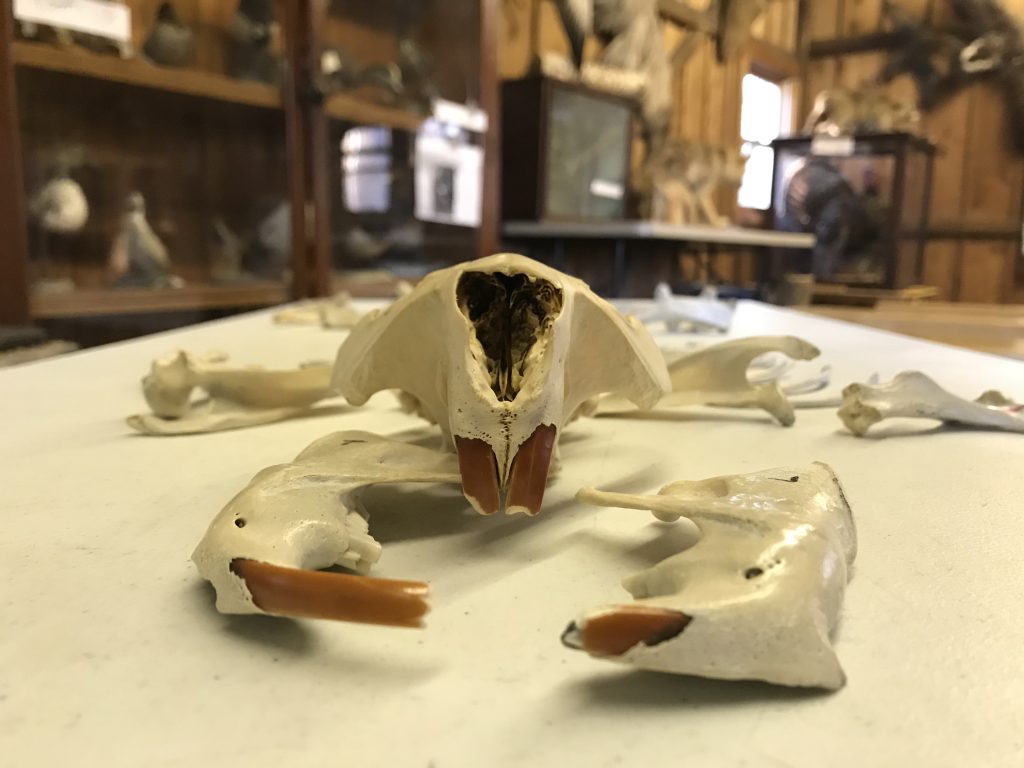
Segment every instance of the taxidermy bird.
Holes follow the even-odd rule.
[[[346,231],[342,243],[347,255],[355,259],[366,261],[375,259],[394,249],[405,251],[413,251],[423,246],[424,238],[423,228],[417,220],[398,225],[379,235],[372,234],[359,225],[354,226]]]
[[[163,2],[159,7],[153,27],[143,46],[143,52],[147,58],[158,65],[174,67],[185,66],[193,60],[195,53],[195,43],[193,31],[182,22],[170,2]]]
[[[269,50],[277,25],[275,18],[275,0],[239,0],[238,8],[228,27],[228,34],[233,43],[230,55],[228,71],[234,77],[245,80],[253,80],[276,85],[279,74],[278,62]]]
[[[242,262],[244,250],[242,239],[235,234],[227,225],[222,218],[218,217],[213,220],[211,226],[210,277],[214,282],[227,283],[243,280],[249,277],[242,271]]]
[[[960,64],[960,55],[965,44],[954,35],[931,27],[922,21],[918,21],[896,4],[887,0],[883,4],[884,19],[898,41],[888,55],[886,62],[875,81],[881,84],[888,83],[900,75],[907,74],[913,78],[917,88],[919,108],[929,111],[937,107],[965,84],[967,76]]]
[[[401,73],[403,86],[406,97],[423,111],[428,111],[435,100],[440,97],[432,77],[434,66],[433,58],[411,38],[405,38],[399,41],[397,63]]]
[[[960,67],[970,75],[988,75],[1002,89],[1007,108],[1010,137],[1014,147],[1018,153],[1024,154],[1024,31],[1019,20],[1012,17],[997,0],[948,0],[959,23],[957,31],[970,41],[960,53]]]
[[[737,53],[749,38],[753,23],[769,4],[770,0],[721,0],[718,9],[718,33],[716,39],[716,55],[719,62],[723,63]]]
[[[599,63],[607,67],[642,73],[645,79],[642,101],[642,113],[649,147],[657,144],[667,131],[671,108],[671,71],[661,32],[658,11],[658,0],[556,0],[556,5],[572,50],[572,59],[578,71],[581,67],[586,36],[594,34],[606,44],[599,58]]]
[[[255,234],[244,256],[244,265],[246,270],[258,276],[273,279],[277,279],[283,276],[288,268],[291,255],[291,206],[287,201],[281,201],[260,221]]]
[[[124,287],[180,287],[184,284],[181,279],[170,274],[170,261],[166,247],[153,230],[146,218],[145,201],[141,193],[134,191],[128,196],[119,231],[111,250],[109,265],[116,285]]]
[[[869,255],[869,247],[878,238],[878,226],[876,214],[872,209],[872,195],[859,195],[841,173],[825,159],[812,157],[798,162],[786,181],[782,224],[785,229],[815,233],[816,241],[812,255],[812,270],[817,279],[827,280],[854,255]]]
[[[363,68],[358,61],[342,47],[334,46],[323,50],[320,59],[320,76],[316,84],[321,96],[332,93],[354,89],[360,85],[359,79]]]
[[[45,183],[32,198],[29,204],[29,213],[39,224],[43,230],[53,233],[70,234],[80,231],[88,219],[89,207],[83,190],[79,183],[70,177],[68,168],[62,165],[57,168],[54,176]]]

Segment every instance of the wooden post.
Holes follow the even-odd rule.
[[[12,55],[13,26],[11,4],[5,0],[0,0],[0,324],[24,324],[30,321],[28,294],[28,251],[17,105]]]
[[[500,201],[501,111],[501,94],[498,69],[498,52],[499,42],[497,0],[480,0],[479,12],[480,16],[479,67],[481,106],[487,115],[489,126],[484,138],[484,149],[481,222],[478,238],[478,252],[480,257],[499,252],[501,207]]]

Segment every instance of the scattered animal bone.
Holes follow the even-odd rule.
[[[191,63],[195,54],[195,44],[193,31],[180,18],[170,2],[164,2],[159,6],[153,27],[143,46],[143,52],[150,61],[163,66],[182,67]]]
[[[637,318],[645,324],[663,322],[670,333],[677,333],[682,325],[700,330],[728,331],[734,311],[734,306],[725,301],[718,299],[717,290],[712,286],[706,287],[698,297],[673,295],[669,285],[663,282],[657,284],[654,297],[655,305],[653,309]]]
[[[819,350],[807,341],[791,336],[766,336],[737,339],[715,344],[677,359],[668,365],[672,390],[657,403],[657,409],[699,405],[713,405],[735,407],[758,407],[768,412],[784,426],[791,426],[795,420],[794,408],[779,385],[777,377],[767,376],[760,381],[752,381],[748,374],[752,361],[768,352],[780,352],[794,360],[809,360],[819,356]],[[586,416],[630,412],[630,406],[620,398],[605,395],[593,401],[582,410]]]
[[[293,306],[285,308],[273,314],[273,321],[278,324],[301,325],[317,325],[325,328],[344,329],[353,327],[365,315],[353,306],[351,294],[342,291],[329,298],[305,301]]]
[[[824,90],[817,94],[811,111],[804,125],[804,132],[840,136],[879,132],[887,133],[899,130],[916,131],[921,118],[915,106],[893,100],[880,89],[873,87],[854,89],[837,87]]]
[[[445,445],[457,451],[465,496],[479,513],[538,513],[558,435],[583,402],[602,393],[615,393],[642,408],[653,406],[670,387],[663,357],[646,331],[636,319],[626,319],[581,281],[516,254],[500,254],[433,272],[387,309],[369,314],[349,335],[339,350],[333,383],[352,405],[361,405],[378,390],[399,389],[406,409],[440,425]]]
[[[650,197],[650,212],[653,219],[675,224],[706,223],[715,226],[727,226],[731,223],[727,217],[719,213],[714,201],[714,194],[720,186],[737,185],[741,182],[746,162],[741,153],[673,137],[656,147],[647,160],[639,184],[642,193]]]
[[[321,438],[302,451],[293,462],[265,468],[217,515],[191,557],[202,577],[212,582],[217,594],[216,608],[223,613],[263,613],[410,627],[422,626],[428,588],[425,584],[316,570],[338,565],[364,573],[380,558],[381,546],[371,537],[359,496],[367,486],[384,483],[459,483],[456,456],[362,432],[346,431]]]
[[[903,417],[936,419],[948,423],[1024,433],[1024,405],[1018,404],[996,391],[988,391],[972,402],[949,393],[922,372],[904,371],[887,383],[876,386],[854,383],[844,389],[842,406],[837,413],[845,426],[858,436],[864,436],[871,426],[887,418]]]
[[[140,432],[153,435],[182,435],[236,429],[279,421],[308,412],[315,403],[333,396],[330,382],[332,367],[329,363],[314,363],[292,370],[268,370],[258,366],[228,365],[226,356],[219,353],[203,356],[178,351],[153,361],[149,374],[142,381],[144,395],[152,413],[128,416],[127,424]],[[198,390],[206,393],[205,399],[193,400],[193,394]]]
[[[140,192],[134,191],[128,196],[118,235],[115,239],[109,256],[109,266],[116,285],[122,287],[179,288],[185,285],[183,279],[170,273],[171,264],[166,247],[153,230],[146,217],[145,199]]]
[[[771,469],[754,473],[671,483],[654,495],[621,494],[583,488],[576,497],[581,501],[601,506],[650,509],[659,520],[673,522],[681,517],[696,528],[697,544],[622,582],[637,602],[588,610],[568,626],[561,640],[568,646],[595,656],[651,670],[724,679],[754,679],[782,685],[839,689],[846,679],[829,639],[837,624],[850,569],[856,554],[856,534],[852,513],[833,470],[824,463],[804,467]]]

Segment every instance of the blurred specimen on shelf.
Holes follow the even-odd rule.
[[[264,217],[257,226],[255,237],[251,241],[244,255],[243,264],[245,270],[259,277],[278,279],[285,275],[291,256],[291,205],[286,201],[279,201]]]
[[[80,231],[87,221],[89,214],[89,205],[81,185],[71,177],[71,165],[67,159],[67,153],[57,159],[50,177],[31,198],[28,208],[30,216],[47,232],[68,234]]]
[[[211,280],[216,283],[235,283],[253,279],[242,268],[242,263],[245,247],[241,238],[232,231],[221,217],[216,217],[211,224],[210,273]]]
[[[230,75],[239,79],[257,81],[275,85],[279,79],[279,62],[270,49],[277,28],[274,0],[239,0],[239,4],[228,28],[228,34],[232,43],[229,60],[228,71]]]
[[[155,64],[173,67],[182,67],[191,63],[195,55],[195,43],[193,31],[183,23],[170,2],[163,2],[159,7],[155,21],[143,47],[144,56]]]
[[[184,286],[184,281],[170,272],[171,263],[166,247],[153,230],[146,218],[145,199],[139,191],[133,191],[128,196],[119,231],[112,246],[109,259],[109,269],[117,287],[178,288]]]

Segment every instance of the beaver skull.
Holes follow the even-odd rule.
[[[479,513],[494,514],[504,505],[508,513],[538,514],[551,460],[560,432],[584,401],[606,392],[621,395],[643,409],[652,407],[670,387],[663,357],[640,322],[625,318],[580,281],[523,256],[502,253],[430,273],[413,291],[385,309],[366,316],[353,330],[338,352],[333,385],[355,406],[382,389],[398,389],[407,408],[438,424],[448,445],[457,451],[465,496]]]

